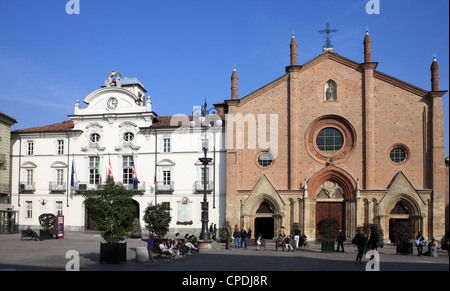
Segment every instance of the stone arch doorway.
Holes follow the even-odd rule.
[[[336,218],[347,237],[351,237],[356,231],[356,185],[356,181],[347,171],[332,164],[330,164],[319,171],[307,182],[309,190],[309,197],[316,203],[311,203],[309,208],[306,208],[306,217],[310,216],[312,218],[306,228],[310,235],[315,235],[317,238],[317,225],[320,220],[324,218]]]
[[[268,201],[262,201],[259,207],[256,211],[254,223],[255,237],[258,237],[259,234],[262,234],[262,239],[271,239],[275,237],[275,233],[274,212],[273,207]]]
[[[316,226],[323,218],[335,218],[339,222],[341,229],[345,232],[346,229],[345,220],[344,189],[340,185],[338,181],[328,180],[323,183],[317,190],[316,199]],[[318,236],[317,227],[316,228],[316,237]]]
[[[421,228],[420,221],[415,218],[419,218],[415,213],[415,206],[408,201],[404,199],[399,199],[401,200],[396,201],[394,205],[389,214],[389,228],[388,232],[390,241],[393,242],[395,241],[393,233],[393,230],[398,223],[403,221],[407,221],[411,222],[414,226],[416,234]]]

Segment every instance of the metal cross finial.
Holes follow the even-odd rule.
[[[331,33],[335,33],[338,31],[335,29],[330,29],[330,25],[328,22],[326,25],[326,29],[324,30],[320,30],[319,33],[324,33],[326,34],[325,38],[326,40],[325,44],[323,48],[333,48],[333,45],[331,45]]]

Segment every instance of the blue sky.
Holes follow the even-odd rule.
[[[440,66],[440,85],[442,90],[449,90],[449,0],[380,0],[380,14],[367,15],[365,7],[368,0],[325,0],[311,1],[289,0],[207,0],[80,0],[80,15],[67,15],[65,8],[67,0],[0,0],[0,81],[0,111],[16,118],[19,122],[13,129],[27,128],[61,122],[71,114],[76,100],[83,100],[88,94],[101,86],[108,73],[114,70],[127,77],[137,77],[143,82],[151,97],[154,111],[161,115],[190,114],[193,106],[201,104],[205,98],[212,104],[230,98],[230,77],[235,63],[239,76],[239,96],[242,97],[283,75],[289,62],[289,44],[292,30],[298,42],[299,65],[320,55],[324,40],[318,32],[328,22],[339,31],[331,38],[336,53],[355,61],[363,62],[362,44],[366,27],[369,27],[372,39],[373,61],[379,62],[377,70],[430,91],[430,66],[435,52]],[[449,93],[444,96],[446,156],[449,155]]]

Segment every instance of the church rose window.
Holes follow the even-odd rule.
[[[313,121],[308,128],[305,135],[305,146],[308,153],[313,159],[320,163],[329,163],[327,162],[339,163],[345,161],[353,152],[356,147],[357,141],[356,131],[350,122],[343,117],[336,115],[324,115]]]
[[[328,154],[334,153],[338,151],[342,148],[343,144],[343,135],[338,129],[329,127],[331,128],[326,128],[320,131],[317,137],[316,142],[319,149],[324,152]]]
[[[273,157],[271,153],[269,152],[263,152],[259,154],[258,159],[258,164],[263,167],[267,167],[271,165],[273,161]]]

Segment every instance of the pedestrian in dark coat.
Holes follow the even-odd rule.
[[[358,229],[358,232],[356,236],[358,253],[356,259],[356,264],[361,264],[361,261],[366,243],[366,239],[367,240],[362,231],[362,229]]]
[[[345,240],[346,242],[346,237],[343,231],[341,230],[339,230],[339,233],[336,240],[337,240],[338,243],[336,252],[340,252],[339,251],[340,246],[342,248],[342,252],[344,252],[344,246],[343,244]]]

